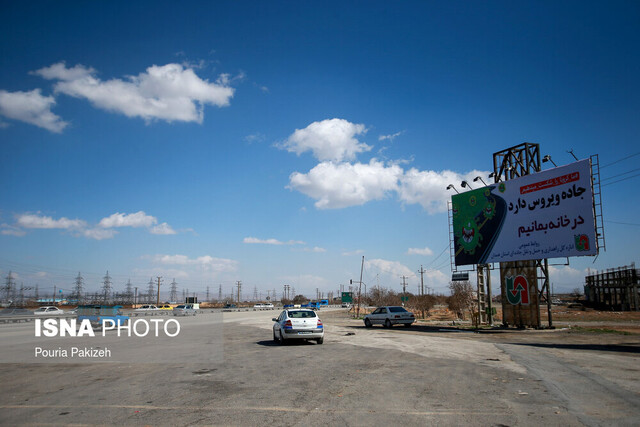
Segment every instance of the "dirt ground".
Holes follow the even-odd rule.
[[[630,311],[604,311],[583,307],[570,307],[566,305],[553,305],[551,314],[553,326],[558,329],[567,329],[578,332],[599,336],[603,334],[635,335],[640,333],[640,312]],[[461,329],[467,329],[473,326],[468,315],[466,319],[460,319],[450,310],[445,306],[436,306],[430,310],[425,319],[418,319],[416,325],[435,326],[455,326]],[[500,303],[495,303],[494,307],[497,313],[494,317],[494,325],[499,326],[502,322],[502,309]],[[543,328],[547,327],[548,321],[547,306],[540,306],[540,316]],[[360,317],[372,311],[372,307],[368,309],[360,308]],[[355,306],[350,312],[355,316]]]

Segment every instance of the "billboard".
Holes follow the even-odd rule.
[[[563,257],[597,255],[597,246],[590,161],[586,159],[564,166],[498,183],[452,196],[452,209],[455,255],[455,265],[464,265]]]

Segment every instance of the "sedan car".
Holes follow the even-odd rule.
[[[195,316],[197,312],[194,307],[193,304],[182,304],[173,308],[173,315],[176,316],[184,316],[191,315]]]
[[[41,307],[37,308],[39,309],[34,310],[34,314],[37,315],[61,315],[65,314],[64,310],[59,309],[58,307],[52,306],[45,306]]]
[[[171,305],[167,304],[162,304],[156,307],[159,309],[162,310],[173,310],[173,307]]]
[[[380,324],[387,328],[391,327],[395,324],[402,324],[406,327],[410,327],[415,321],[415,317],[413,313],[407,311],[404,307],[398,306],[382,306],[384,307],[379,307],[370,314],[369,314],[364,317],[364,323],[366,327],[371,327],[375,324]]]
[[[324,334],[324,330],[323,323],[314,310],[307,309],[284,309],[278,318],[273,318],[274,323],[273,328],[273,340],[283,345],[288,341],[296,339],[310,340],[314,340],[319,344],[323,344]]]
[[[158,307],[154,305],[142,305],[142,306],[134,310],[134,311],[139,312],[155,311],[158,310]]]

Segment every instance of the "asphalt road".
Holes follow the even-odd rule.
[[[0,363],[0,424],[5,425],[282,425],[536,425],[639,425],[640,417],[640,339],[636,336],[603,337],[595,344],[578,335],[563,332],[515,331],[491,334],[479,334],[434,327],[365,329],[360,321],[349,320],[343,310],[319,312],[326,326],[325,344],[303,343],[280,346],[272,342],[271,321],[278,311],[225,313],[223,327],[223,356],[204,363],[181,363],[172,356],[170,363],[93,363],[89,364],[25,363]],[[206,329],[208,321],[215,322],[213,315],[203,314],[189,320]],[[0,337],[15,336],[15,325],[2,325]],[[208,351],[200,343],[183,349],[184,353]],[[24,328],[26,341],[33,331]],[[176,351],[168,340],[167,350]]]

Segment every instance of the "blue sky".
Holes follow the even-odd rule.
[[[535,143],[559,165],[571,162],[570,148],[582,159],[598,153],[602,168],[606,250],[597,258],[573,258],[569,266],[554,266],[551,279],[556,290],[572,290],[583,282],[587,269],[605,269],[637,261],[640,226],[636,215],[640,85],[639,30],[640,6],[635,2],[226,2],[113,2],[4,2],[0,7],[0,142],[2,149],[0,224],[0,272],[4,280],[10,270],[24,286],[70,289],[79,270],[89,290],[98,288],[107,269],[119,291],[129,279],[143,290],[150,277],[163,276],[166,290],[172,279],[192,292],[228,293],[239,279],[247,296],[290,285],[299,293],[330,292],[359,278],[361,258],[365,257],[364,283],[400,290],[403,274],[412,290],[417,289],[421,264],[426,270],[425,283],[437,292],[445,292],[450,273],[445,185],[481,175],[485,178],[492,167],[492,153],[526,141]]]

